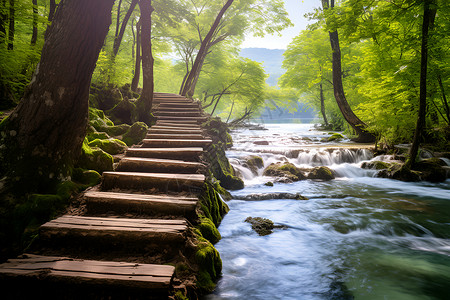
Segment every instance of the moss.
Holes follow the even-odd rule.
[[[145,137],[147,133],[148,129],[148,127],[145,123],[141,122],[137,122],[132,125],[124,135],[122,140],[124,141],[126,145],[130,146],[136,144],[137,144],[142,141]]]
[[[264,176],[273,176],[278,177],[285,178],[292,181],[297,181],[306,179],[306,177],[301,170],[291,163],[284,163],[278,162],[280,163],[273,163],[266,168],[263,173]]]
[[[252,229],[256,231],[260,236],[264,236],[273,233],[274,225],[273,221],[270,220],[270,219],[258,217],[249,217],[244,221],[249,223],[252,225]]]
[[[335,179],[335,177],[334,173],[330,168],[323,166],[319,167],[317,167],[312,169],[308,175],[307,179],[311,179],[330,180]]]
[[[446,163],[438,158],[431,158],[419,162],[414,165],[414,170],[421,172],[421,179],[432,182],[444,182],[447,178],[447,172],[442,166]]]
[[[183,292],[179,291],[177,291],[174,295],[174,299],[177,300],[189,300],[189,298],[184,295]]]
[[[234,171],[227,158],[225,153],[225,149],[223,144],[219,142],[218,144],[214,144],[208,148],[206,155],[207,160],[210,164],[210,170],[215,178],[219,180],[222,187],[232,190],[236,190],[244,188],[244,182],[239,177],[235,176]]]
[[[367,169],[371,169],[380,170],[387,169],[390,167],[390,163],[379,161],[373,161],[371,162],[364,162],[361,166],[361,168]]]
[[[113,155],[123,153],[127,150],[127,146],[123,141],[116,139],[106,139],[102,140],[100,139],[96,139],[87,144],[91,147],[98,147],[104,151],[108,153]]]
[[[61,197],[63,199],[69,199],[71,195],[80,191],[81,186],[78,184],[72,181],[63,181],[65,182],[62,182],[56,187],[56,191],[57,195]]]
[[[332,135],[331,136],[326,138],[324,138],[320,141],[323,142],[336,142],[340,141],[345,138],[344,137],[342,134],[336,133],[328,133]]]
[[[108,139],[111,137],[105,132],[89,132],[86,137],[88,140],[90,142],[96,139]]]
[[[206,292],[212,292],[215,287],[215,282],[219,277],[221,273],[222,267],[222,261],[218,252],[210,242],[202,237],[198,237],[199,241],[197,245],[197,249],[195,255],[195,260],[199,267],[199,271],[197,277],[197,286],[202,290]]]
[[[228,205],[224,202],[222,200],[219,194],[211,184],[205,183],[204,187],[203,192],[200,197],[200,204],[205,217],[209,218],[215,226],[219,225],[223,217],[229,210]]]
[[[110,136],[117,136],[125,134],[129,129],[130,127],[130,125],[126,124],[122,124],[118,125],[114,125],[104,129]]]
[[[113,170],[113,165],[114,161],[112,156],[99,148],[92,148],[88,145],[88,141],[86,138],[83,142],[81,154],[77,162],[77,166],[85,169],[94,170],[100,173]]]
[[[131,125],[133,124],[134,120],[136,120],[136,105],[131,101],[127,98],[124,98],[124,99],[114,106],[111,110],[107,111],[108,116],[115,122],[118,123],[123,123]]]
[[[269,182],[271,181],[268,182],[263,185],[268,186],[274,186],[273,182]]]
[[[217,228],[213,222],[208,218],[203,217],[200,224],[196,226],[200,231],[203,237],[210,241],[213,244],[217,243],[221,238],[221,236]]]
[[[244,163],[243,166],[244,166],[251,170],[253,174],[257,175],[258,173],[258,169],[262,168],[264,167],[264,163],[262,158],[258,156],[250,156],[246,158]]]
[[[88,185],[89,186],[93,186],[99,184],[101,180],[101,176],[97,171],[91,170],[87,170],[80,168],[75,168],[73,171],[72,176],[73,180],[82,184]]]

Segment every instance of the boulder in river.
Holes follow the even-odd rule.
[[[444,182],[447,178],[447,172],[443,166],[447,166],[445,162],[438,158],[431,158],[429,159],[423,160],[415,164],[414,169],[421,172],[421,179],[426,181],[435,182]]]
[[[309,179],[329,180],[335,179],[335,176],[334,171],[327,167],[323,166],[319,167],[316,167],[312,169],[309,173],[307,177]]]
[[[283,182],[287,183],[296,181],[305,180],[306,178],[305,174],[301,170],[291,163],[283,163],[279,162],[277,163],[273,163],[266,168],[263,173],[264,176],[269,176],[278,177],[276,182]]]
[[[260,236],[264,236],[273,233],[273,229],[278,228],[286,228],[286,226],[284,225],[274,225],[273,221],[269,219],[265,218],[257,217],[249,217],[244,221],[249,223],[252,225],[252,229],[256,231]]]
[[[262,158],[258,156],[254,155],[248,157],[246,157],[243,166],[246,167],[251,170],[254,175],[258,175],[258,169],[262,168],[264,167],[264,163]]]
[[[368,162],[364,162],[361,166],[361,168],[366,169],[371,169],[380,170],[387,169],[390,167],[390,163],[385,162],[381,161],[372,161]]]
[[[261,140],[263,141],[254,141],[253,144],[258,145],[269,145],[269,142],[267,141]]]

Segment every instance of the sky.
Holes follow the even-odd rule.
[[[305,29],[308,24],[308,20],[304,16],[305,13],[312,12],[314,8],[320,6],[320,0],[284,0],[286,9],[289,13],[289,17],[294,25],[294,27],[289,27],[281,32],[282,36],[278,36],[278,34],[272,35],[267,35],[263,38],[250,36],[246,36],[245,40],[241,46],[243,48],[257,48],[280,49],[286,49],[288,45],[294,37],[298,35],[300,31]]]

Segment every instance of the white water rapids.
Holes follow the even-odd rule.
[[[338,143],[320,141],[330,135],[313,129],[311,124],[275,124],[267,126],[267,131],[242,130],[233,133],[234,146],[227,154],[233,167],[240,172],[247,186],[243,190],[231,192],[235,199],[228,202],[230,209],[219,228],[222,239],[216,246],[223,260],[223,274],[214,293],[205,297],[210,300],[221,299],[299,299],[447,299],[450,292],[450,180],[440,184],[422,183],[409,183],[375,177],[376,171],[359,168],[364,161],[376,160],[391,161],[393,156],[373,157],[367,146],[351,144],[347,139]],[[249,155],[258,155],[264,160],[264,168],[275,162],[288,161],[300,168],[310,168],[316,166],[327,166],[336,172],[337,178],[331,181],[304,180],[292,183],[276,183],[272,187],[263,184],[275,178],[262,176],[263,168],[259,168],[256,175],[242,164]],[[259,236],[245,220],[248,216],[269,218],[277,225],[285,225],[286,229],[276,229],[271,235]],[[290,195],[304,195],[310,200],[297,200]]]

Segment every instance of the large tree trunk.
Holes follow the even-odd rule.
[[[430,21],[434,16],[437,11],[430,9],[430,5],[433,0],[424,0],[424,12],[422,28],[421,60],[420,84],[419,107],[418,117],[412,145],[409,154],[409,158],[405,165],[408,169],[414,167],[418,153],[420,143],[423,133],[425,127],[427,100],[427,79],[428,57],[428,40]]]
[[[121,24],[120,30],[118,34],[115,37],[113,48],[113,55],[116,56],[119,50],[121,42],[123,38],[125,31],[126,27],[133,12],[138,2],[138,0],[133,0],[131,3],[129,8]]]
[[[153,73],[153,66],[154,62],[152,54],[151,33],[151,13],[153,12],[153,8],[151,4],[151,0],[140,0],[139,3],[141,14],[141,40],[143,81],[143,89],[140,97],[137,102],[138,110],[138,120],[150,124],[151,122],[151,112],[154,88]]]
[[[13,50],[14,46],[15,28],[15,0],[10,0],[9,15],[9,21],[8,40],[8,50]]]
[[[134,74],[131,85],[131,90],[135,92],[137,91],[140,78],[141,60],[141,27],[141,23],[139,20],[136,25],[136,50],[135,59],[136,59],[135,63]]]
[[[0,177],[6,176],[12,180],[19,178],[23,190],[45,191],[51,185],[70,176],[72,165],[79,155],[86,131],[88,116],[88,104],[89,88],[92,74],[111,21],[111,11],[114,0],[93,1],[89,0],[62,0],[48,31],[47,39],[43,48],[40,62],[37,67],[30,84],[27,88],[21,101],[8,119],[1,123],[0,129],[2,138],[1,142],[4,146],[1,150]]]
[[[186,80],[182,90],[181,95],[184,96],[192,97],[194,93],[195,89],[195,84],[200,73],[202,65],[208,49],[208,45],[209,45],[215,32],[216,31],[225,12],[230,7],[234,0],[228,0],[225,5],[221,9],[209,31],[202,42],[200,48],[193,65]]]
[[[32,0],[33,8],[33,27],[32,32],[31,45],[36,45],[38,34],[38,9],[37,0]]]
[[[332,52],[332,63],[333,83],[335,99],[344,118],[347,122],[355,131],[358,137],[355,141],[362,142],[371,142],[375,141],[375,137],[365,129],[368,126],[355,115],[347,101],[344,91],[342,79],[341,52],[340,48],[338,30],[330,31],[329,34]],[[329,5],[329,0],[322,0],[323,10],[328,9]],[[331,0],[331,8],[334,8],[334,0]]]

